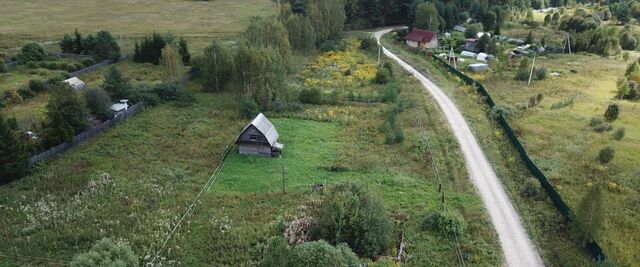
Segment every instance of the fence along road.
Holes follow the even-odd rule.
[[[478,190],[482,200],[490,216],[492,223],[498,234],[506,264],[510,266],[543,266],[543,261],[523,228],[521,219],[507,196],[502,184],[479,145],[461,113],[454,104],[444,93],[441,89],[415,69],[382,46],[380,42],[380,37],[394,29],[377,30],[374,34],[385,55],[397,62],[404,69],[410,73],[421,82],[427,92],[432,95],[442,110],[462,150],[466,167],[472,181]]]

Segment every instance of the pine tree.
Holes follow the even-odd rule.
[[[65,34],[60,42],[60,47],[62,52],[65,53],[74,53],[75,51],[75,44],[73,40],[69,34]]]
[[[114,65],[111,65],[108,70],[104,77],[103,87],[105,91],[109,94],[112,100],[117,101],[121,99],[128,99],[131,94],[131,85],[129,81],[122,73],[118,67]]]
[[[531,30],[525,40],[525,44],[533,44],[534,42],[534,38],[532,34],[532,32]]]
[[[106,31],[101,31],[96,34],[95,43],[94,53],[97,59],[101,60],[108,59],[115,60],[119,59],[120,55],[120,48],[116,41],[110,33]]]
[[[0,184],[9,182],[23,176],[27,173],[29,165],[29,154],[27,148],[19,139],[15,132],[7,122],[2,114],[0,112]]]
[[[76,54],[82,54],[84,50],[84,45],[83,47],[84,42],[81,34],[79,33],[77,28],[76,27],[74,34],[75,39],[74,40],[74,44],[73,49]]]

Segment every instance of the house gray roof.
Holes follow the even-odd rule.
[[[254,117],[252,121],[244,128],[242,132],[244,132],[248,127],[253,126],[265,136],[271,146],[274,146],[277,142],[279,135],[272,123],[261,113]]]

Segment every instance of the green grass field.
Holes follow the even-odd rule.
[[[624,267],[639,261],[633,248],[638,247],[638,235],[637,213],[632,212],[638,200],[637,166],[634,161],[639,155],[636,148],[638,143],[637,103],[624,101],[620,118],[613,123],[614,127],[625,126],[627,135],[620,141],[614,141],[610,133],[596,133],[587,125],[593,116],[602,116],[607,105],[615,102],[615,80],[623,74],[626,63],[593,55],[539,57],[536,64],[548,67],[548,72],[560,72],[560,76],[541,81],[536,81],[529,87],[523,82],[514,81],[515,70],[508,70],[501,75],[492,73],[486,76],[483,83],[498,105],[511,107],[517,114],[508,119],[531,157],[547,176],[570,207],[575,208],[594,179],[604,179],[608,185],[605,199],[606,221],[603,232],[597,239],[607,255]],[[527,227],[549,265],[584,264],[588,257],[584,252],[574,248],[578,245],[566,235],[568,228],[557,222],[557,213],[548,200],[541,202],[524,198],[519,195],[520,186],[530,174],[520,163],[512,147],[495,124],[485,115],[488,110],[472,89],[463,87],[452,79],[434,61],[428,62],[395,46],[394,50],[425,72],[443,88],[462,110],[482,144],[524,218]],[[600,167],[595,158],[599,150],[608,143],[616,149],[616,157],[610,166]],[[517,107],[527,105],[529,97],[544,93],[544,99],[539,107],[519,112]],[[552,110],[551,105],[570,98],[575,98],[573,106]]]
[[[436,177],[424,155],[423,133],[416,123],[417,117],[424,123],[426,136],[432,143],[432,154],[441,172],[449,209],[462,214],[468,229],[460,240],[466,263],[477,265],[499,265],[502,261],[496,235],[491,227],[480,200],[469,182],[455,141],[438,112],[416,83],[406,75],[401,75],[402,97],[408,106],[398,119],[405,132],[405,142],[398,145],[384,145],[384,139],[378,128],[386,104],[357,104],[330,106],[306,106],[303,112],[272,117],[285,145],[284,156],[280,159],[250,157],[233,154],[210,191],[200,201],[195,212],[178,231],[163,253],[163,262],[170,265],[199,265],[204,264],[251,265],[260,260],[264,240],[278,231],[278,226],[300,215],[317,197],[309,192],[310,185],[319,182],[329,186],[341,181],[350,181],[370,186],[384,198],[389,215],[396,221],[396,229],[403,229],[410,264],[421,266],[426,264],[453,265],[457,263],[454,242],[433,232],[420,230],[426,215],[440,208]],[[226,146],[231,143],[246,121],[240,118],[235,93],[224,92],[215,94],[197,93],[197,103],[190,107],[180,108],[167,104],[145,110],[128,121],[74,149],[53,162],[39,166],[33,174],[0,189],[0,223],[5,226],[0,233],[8,241],[0,244],[2,254],[30,256],[66,262],[102,237],[127,240],[144,261],[148,261],[191,200],[210,176]],[[47,264],[52,262],[1,257],[0,265]],[[287,195],[281,195],[281,162],[285,166]],[[343,166],[344,172],[329,171],[331,166]],[[199,84],[191,83],[189,89],[199,91]]]
[[[241,32],[253,16],[268,16],[275,13],[277,6],[270,0],[246,0],[242,1],[228,0],[205,1],[173,0],[156,1],[148,0],[100,0],[78,1],[53,0],[44,2],[35,0],[12,0],[3,2],[3,7],[0,11],[0,49],[10,50],[32,41],[44,42],[59,41],[63,34],[73,32],[76,28],[81,32],[86,33],[107,30],[113,33],[123,47],[133,48],[132,38],[139,38],[154,31],[162,33],[170,32],[177,36],[183,36],[193,43],[208,44],[212,38]]]

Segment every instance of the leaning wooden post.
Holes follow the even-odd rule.
[[[281,164],[282,176],[282,190],[283,194],[286,194],[285,187],[285,168],[284,164]]]
[[[529,78],[528,83],[528,85],[530,85],[532,78],[534,68],[537,54],[536,52],[534,55],[534,57],[531,69]]]

